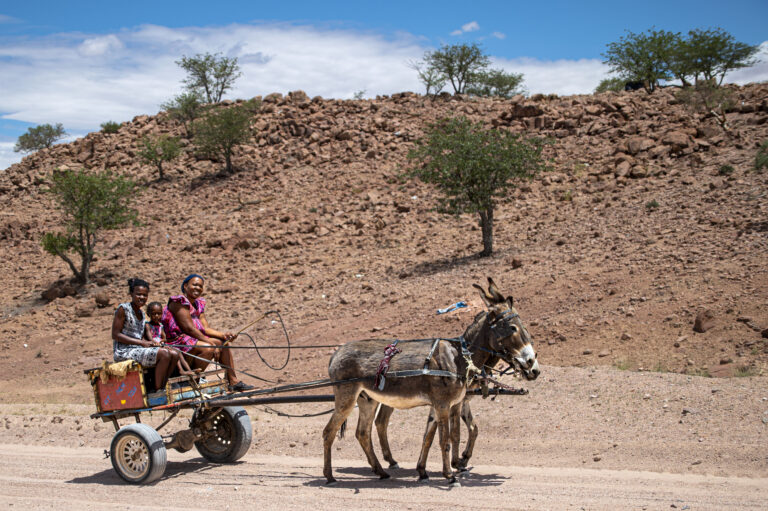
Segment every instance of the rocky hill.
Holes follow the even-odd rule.
[[[768,174],[752,170],[757,145],[768,138],[768,84],[734,88],[738,101],[728,116],[729,131],[678,103],[672,89],[564,97],[540,96],[507,100],[452,97],[427,98],[409,92],[359,102],[309,98],[302,92],[266,95],[252,121],[253,143],[237,149],[234,175],[221,175],[222,163],[198,158],[184,137],[185,154],[167,167],[168,180],[156,181],[154,169],[137,161],[137,143],[144,134],[168,133],[185,137],[184,127],[163,112],[124,123],[117,134],[98,133],[33,154],[0,174],[0,254],[8,264],[0,297],[0,392],[9,400],[52,397],[48,383],[62,383],[57,396],[88,400],[79,370],[110,356],[109,325],[114,304],[127,298],[126,279],[137,274],[153,283],[152,298],[163,302],[189,272],[206,274],[213,325],[235,329],[266,308],[279,308],[297,344],[332,344],[369,336],[408,338],[459,333],[481,306],[470,286],[490,275],[514,297],[545,365],[596,365],[719,376],[758,374],[768,365]],[[553,170],[518,188],[496,214],[494,256],[479,259],[481,243],[476,217],[444,217],[433,212],[434,192],[420,183],[398,179],[413,141],[420,136],[425,123],[451,114],[518,132],[551,138],[556,142],[547,149]],[[145,191],[135,200],[143,225],[107,232],[98,247],[94,282],[81,290],[69,284],[66,265],[40,249],[40,236],[60,223],[43,181],[56,168],[116,169],[143,182]],[[294,351],[295,362],[279,377],[290,380],[323,376],[330,349]],[[268,374],[253,352],[238,352],[241,365]],[[472,307],[439,317],[434,310],[464,298]],[[267,330],[253,329],[254,336],[269,335]],[[19,379],[31,385],[18,391]]]

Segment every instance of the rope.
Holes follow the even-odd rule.
[[[263,407],[263,411],[283,417],[294,418],[307,418],[316,417],[329,414],[335,411],[335,407],[321,412],[310,414],[304,414],[298,415],[285,413],[265,405]]]

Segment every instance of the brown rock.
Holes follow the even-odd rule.
[[[109,306],[111,303],[109,296],[106,292],[101,292],[96,294],[94,298],[95,303],[98,307],[103,308]]]
[[[92,316],[93,312],[93,305],[89,304],[80,304],[75,309],[75,315],[78,317],[88,317]]]
[[[699,333],[703,333],[715,326],[715,317],[713,312],[709,309],[705,309],[700,311],[697,315],[695,320],[693,330]]]
[[[682,132],[678,131],[671,131],[665,135],[662,139],[662,144],[672,146],[672,151],[679,151],[688,148],[691,144],[691,138],[686,134]]]
[[[635,155],[641,152],[648,150],[656,145],[654,141],[648,138],[644,137],[635,136],[630,138],[627,142],[627,150],[631,155]]]

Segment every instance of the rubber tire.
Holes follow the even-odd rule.
[[[210,437],[206,440],[195,442],[195,446],[200,454],[208,460],[217,463],[232,463],[243,457],[250,448],[253,433],[250,418],[243,407],[224,407],[217,416],[219,426],[227,437],[222,440],[230,442],[224,445],[214,437]]]
[[[137,423],[124,426],[113,436],[110,448],[110,456],[113,468],[124,481],[133,484],[147,484],[155,481],[163,475],[167,462],[167,455],[166,448],[162,439],[158,432],[146,424]],[[132,447],[136,449],[144,450],[146,467],[138,469],[134,474],[126,471],[131,469],[129,465],[133,460],[126,459],[124,452],[118,452],[122,443],[122,450]]]

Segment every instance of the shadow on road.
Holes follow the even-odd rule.
[[[160,482],[194,473],[200,473],[222,466],[219,464],[213,463],[201,457],[179,462],[168,462],[166,469],[162,477],[156,481],[147,486],[151,486]],[[113,469],[109,469],[87,476],[74,478],[66,482],[72,484],[98,484],[108,486],[129,484],[121,478],[118,475]],[[237,462],[227,465],[237,465],[244,462]]]
[[[416,488],[421,487],[448,490],[452,489],[446,479],[438,472],[429,474],[431,478],[426,482],[418,482],[416,469],[385,469],[391,477],[387,479],[379,479],[368,467],[344,467],[335,469],[335,474],[346,474],[363,477],[363,479],[356,478],[352,479],[339,478],[337,484],[329,488],[343,488],[352,489],[369,488],[373,489],[388,488]],[[457,476],[462,487],[489,487],[502,485],[507,479],[497,474],[479,474],[467,472]],[[305,486],[314,487],[326,487],[325,479],[317,479],[304,483]]]

